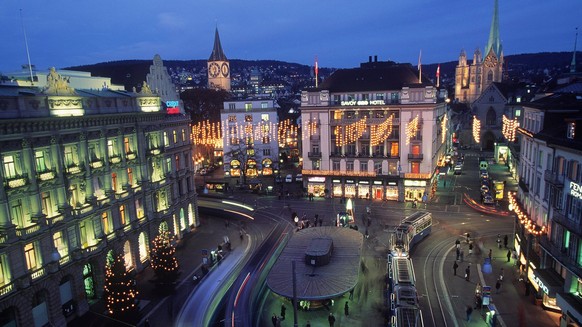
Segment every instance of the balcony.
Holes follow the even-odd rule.
[[[157,148],[153,148],[148,150],[148,152],[147,152],[149,156],[156,156],[162,154],[164,152],[164,148],[163,147],[159,147]]]
[[[550,170],[545,170],[544,174],[544,178],[545,182],[546,182],[560,188],[563,188],[564,184],[564,175],[560,174],[557,173]]]
[[[131,160],[135,160],[137,158],[137,154],[134,152],[128,152],[126,155],[126,160],[131,161]]]
[[[89,164],[92,169],[98,169],[103,167],[104,165],[104,164],[103,160],[99,159],[95,159]]]
[[[41,181],[47,181],[55,179],[56,175],[55,171],[53,170],[48,170],[44,172],[39,172],[37,175],[38,180]]]
[[[321,139],[321,136],[319,135],[311,135],[310,138],[311,141],[316,141]]]
[[[415,154],[409,153],[408,156],[408,160],[418,161],[422,161],[423,159],[423,154]]]
[[[570,219],[567,218],[564,212],[557,210],[553,210],[552,215],[552,220],[561,225],[571,232],[576,234],[581,237],[582,237],[582,225],[579,219],[578,221],[577,221]]]
[[[21,238],[27,238],[29,237],[40,230],[41,229],[39,224],[35,224],[24,228],[17,228],[16,231],[16,235]]]
[[[16,175],[11,177],[7,177],[5,183],[5,187],[7,188],[14,189],[22,187],[28,184],[28,178],[27,174],[24,174],[20,175]]]
[[[308,152],[308,157],[311,158],[321,158],[322,156],[321,152],[317,151],[318,152]]]
[[[121,161],[122,161],[120,156],[118,155],[113,155],[112,157],[111,155],[109,159],[110,163],[110,164],[115,165],[121,163]]]

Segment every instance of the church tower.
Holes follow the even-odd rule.
[[[464,49],[459,57],[459,62],[456,68],[455,91],[455,98],[459,101],[469,103],[475,101],[488,86],[494,82],[501,82],[502,78],[504,61],[503,56],[503,52],[499,35],[498,0],[495,0],[494,6],[494,10],[488,42],[484,52],[485,58],[483,59],[480,49],[475,50],[472,63],[468,65],[466,55]]]
[[[219,36],[218,30],[216,27],[214,45],[211,55],[207,63],[208,77],[208,87],[216,89],[222,89],[230,92],[231,88],[230,67],[229,62],[224,53],[221,44]]]

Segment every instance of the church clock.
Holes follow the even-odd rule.
[[[222,63],[221,68],[221,72],[223,77],[228,77],[229,75],[229,67],[227,63]]]
[[[218,76],[220,72],[220,68],[218,64],[213,62],[209,65],[209,69],[208,69],[210,77],[214,78],[218,77]]]
[[[487,56],[484,62],[484,65],[489,68],[494,67],[497,65],[497,59],[493,56]]]

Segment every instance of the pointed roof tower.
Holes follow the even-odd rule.
[[[212,52],[208,61],[227,61],[227,58],[224,53],[221,44],[218,30],[216,27],[214,45]]]
[[[485,55],[489,54],[489,53],[492,48],[497,58],[500,58],[502,54],[502,47],[499,36],[499,28],[498,5],[498,0],[495,0],[494,5],[494,11],[491,25],[490,30],[488,42],[484,53]]]

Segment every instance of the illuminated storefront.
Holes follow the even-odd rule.
[[[332,182],[332,193],[333,197],[342,197],[343,195],[343,189],[342,185],[341,180],[337,179],[333,179]]]
[[[422,197],[426,191],[427,181],[425,180],[412,180],[406,179],[404,181],[405,201],[412,201],[416,200],[421,201]]]
[[[370,181],[359,181],[358,184],[358,188],[357,190],[359,199],[360,198],[365,198],[365,199],[369,198],[370,187],[369,182]]]
[[[271,159],[269,158],[265,158],[262,162],[262,175],[264,176],[268,176],[273,175],[273,163]]]
[[[316,197],[325,197],[325,186],[326,178],[324,177],[314,176],[316,177],[310,177],[309,176],[307,185],[308,193],[312,194]],[[341,183],[340,186],[341,188]]]
[[[258,175],[257,168],[257,164],[255,159],[249,159],[247,160],[246,175],[248,177],[254,177]]]
[[[382,200],[384,197],[384,191],[383,182],[381,181],[375,180],[372,182],[371,191],[372,189],[371,195],[373,199],[377,199]]]
[[[536,290],[538,294],[538,297],[541,296],[542,306],[547,309],[554,310],[560,310],[557,304],[556,299],[556,293],[562,290],[562,283],[558,274],[550,269],[538,269],[533,271],[532,277],[530,279],[532,285]]]
[[[356,185],[354,180],[352,179],[346,179],[344,189],[344,196],[347,198],[354,198],[356,195]]]
[[[394,181],[390,181],[387,183],[386,190],[386,197],[385,195],[386,200],[391,200],[398,201],[399,199],[399,195],[398,182]]]

